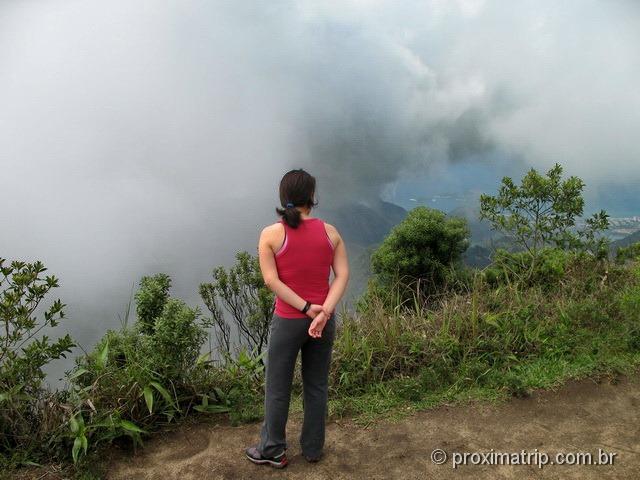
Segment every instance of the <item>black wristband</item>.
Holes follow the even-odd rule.
[[[306,314],[311,305],[312,304],[308,301],[306,301],[305,305],[301,310],[301,312]]]

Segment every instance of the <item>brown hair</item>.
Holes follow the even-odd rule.
[[[306,207],[311,208],[317,205],[314,198],[316,183],[316,179],[303,169],[295,169],[289,171],[282,177],[279,188],[280,201],[283,208],[276,208],[276,211],[290,227],[297,228],[301,221],[301,212],[294,207]]]

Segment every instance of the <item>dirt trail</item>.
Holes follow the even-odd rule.
[[[136,455],[120,455],[112,460],[108,478],[112,480],[151,479],[173,480],[242,479],[516,479],[640,479],[640,374],[617,382],[585,380],[570,383],[556,391],[535,392],[530,398],[517,399],[498,405],[476,403],[464,406],[445,406],[416,414],[397,422],[384,420],[368,428],[359,427],[347,422],[328,422],[324,460],[317,464],[308,464],[300,454],[297,441],[300,430],[300,417],[293,415],[288,423],[289,466],[282,471],[252,464],[243,457],[243,448],[256,441],[260,425],[254,424],[237,427],[225,425],[191,425],[149,441]],[[451,452],[489,452],[492,448],[497,452],[519,453],[523,450],[545,452],[551,457],[558,452],[590,452],[596,456],[599,448],[616,454],[613,465],[548,465],[541,469],[534,465],[468,465],[452,469]],[[450,457],[444,465],[435,465],[430,458],[431,450],[444,449]]]

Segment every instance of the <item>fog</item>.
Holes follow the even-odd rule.
[[[635,185],[640,179],[640,54],[640,4],[634,1],[386,1],[178,1],[0,0],[0,256],[10,259],[42,260],[63,286],[55,292],[67,303],[68,318],[62,325],[87,349],[109,328],[115,327],[140,276],[162,271],[172,275],[175,294],[196,305],[198,284],[207,280],[214,265],[231,265],[236,250],[254,251],[260,229],[274,220],[278,180],[287,169],[303,167],[318,177],[320,208],[348,208],[353,202],[371,203],[406,179],[449,174],[447,165],[483,164],[499,173],[514,165],[546,169],[557,161],[587,182],[590,196],[608,184]],[[474,190],[473,177],[461,187]]]

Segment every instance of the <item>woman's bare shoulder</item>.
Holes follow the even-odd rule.
[[[340,234],[339,233],[336,227],[333,225],[327,222],[324,222],[325,227],[328,232],[335,232],[336,234]]]
[[[284,229],[284,225],[281,222],[277,222],[266,226],[262,229],[261,236],[266,236],[264,237],[270,238],[277,235],[282,233]]]
[[[335,245],[336,245],[341,241],[341,237],[337,229],[334,225],[324,222],[325,228],[326,231],[329,236]]]

